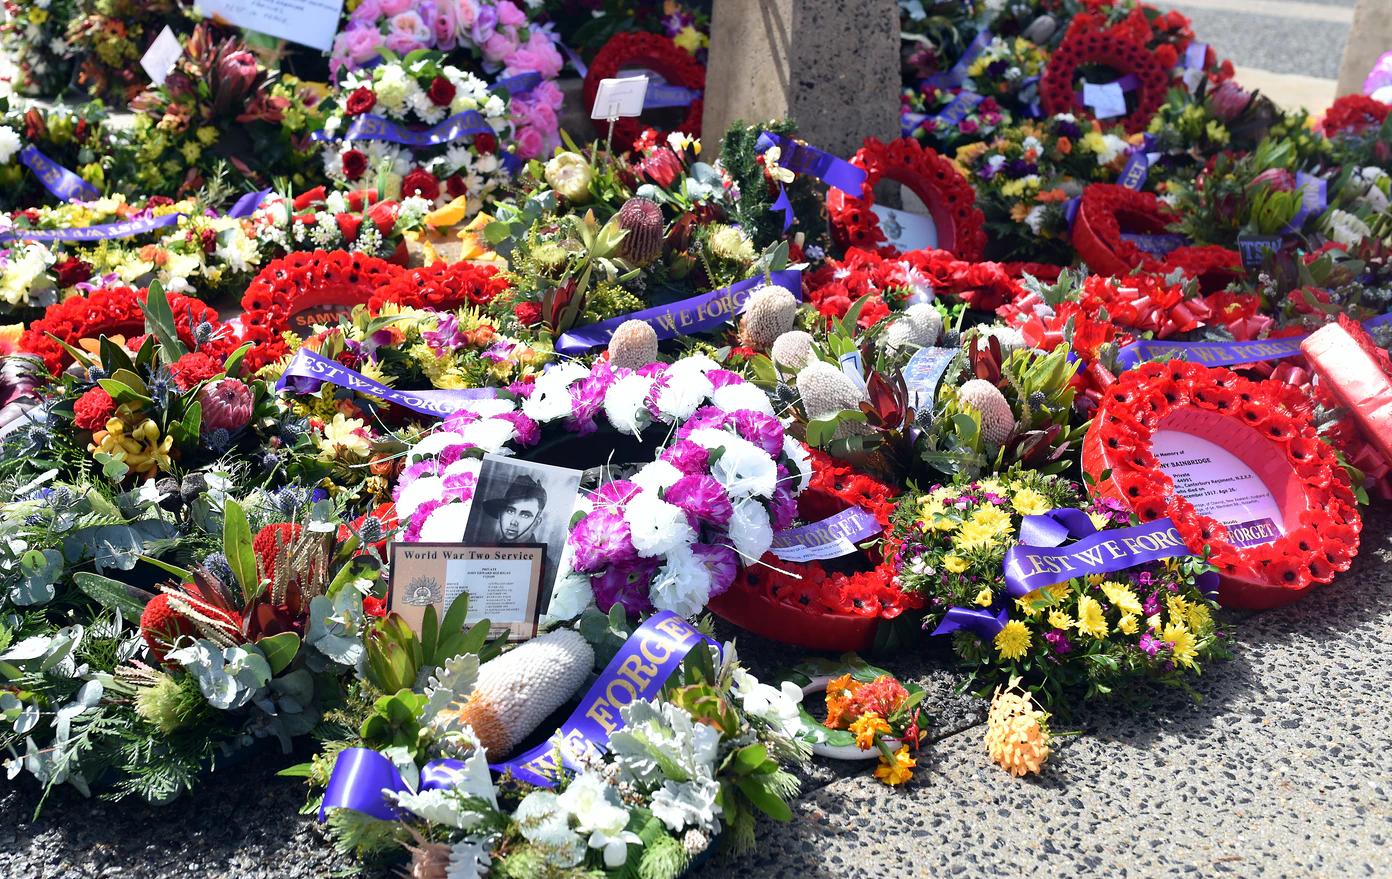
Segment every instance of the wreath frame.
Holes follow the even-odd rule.
[[[1050,58],[1039,86],[1040,103],[1045,113],[1050,116],[1062,113],[1086,112],[1080,93],[1075,90],[1074,78],[1080,65],[1089,63],[1104,64],[1124,76],[1131,73],[1140,81],[1137,90],[1137,108],[1118,120],[1128,133],[1135,134],[1145,130],[1151,119],[1166,101],[1170,77],[1151,51],[1133,41],[1105,32],[1077,29],[1072,30]]]
[[[587,71],[583,82],[582,97],[587,116],[592,111],[601,79],[616,77],[624,67],[639,67],[659,73],[669,84],[703,92],[706,86],[706,69],[685,50],[679,47],[669,37],[647,32],[623,32],[615,35],[600,49]],[[644,130],[651,127],[640,121],[640,117],[621,117],[614,124],[611,147],[616,152],[629,152]],[[686,115],[676,130],[694,137],[700,137],[703,117],[703,98],[696,98],[688,107]],[[660,131],[659,140],[670,132]]]

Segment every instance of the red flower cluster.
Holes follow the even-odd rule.
[[[170,369],[176,385],[183,391],[187,392],[199,383],[223,373],[222,360],[213,358],[201,352],[191,352],[179,358]]]
[[[401,268],[384,260],[358,253],[314,251],[293,253],[270,263],[252,280],[242,300],[243,340],[255,343],[243,360],[245,370],[254,371],[288,353],[282,334],[290,317],[309,308],[329,304],[365,304],[377,290],[394,279],[402,272]]]
[[[410,307],[444,309],[486,305],[511,287],[507,277],[493,265],[478,265],[467,262],[452,263],[438,261],[428,266],[407,270],[380,287],[368,300],[369,310],[374,314],[379,313],[384,305],[392,303]]]
[[[114,399],[101,387],[93,387],[74,402],[75,424],[78,428],[86,430],[97,430],[103,428],[115,411]]]
[[[1381,126],[1392,110],[1392,105],[1388,105],[1362,94],[1350,94],[1338,98],[1325,114],[1318,127],[1327,137],[1332,138],[1340,134],[1361,135],[1369,129]]]
[[[402,196],[418,196],[433,202],[437,199],[440,193],[440,185],[438,180],[433,174],[418,167],[407,173],[402,182]]]
[[[1073,19],[1062,43],[1051,56],[1039,86],[1040,102],[1046,114],[1088,112],[1082,103],[1082,95],[1075,82],[1079,68],[1088,65],[1102,65],[1116,71],[1119,75],[1134,74],[1140,83],[1136,93],[1136,109],[1119,120],[1130,134],[1143,131],[1165,100],[1170,78],[1154,53],[1146,48],[1143,41],[1138,42],[1126,23],[1110,30],[1102,31],[1102,22],[1089,15],[1077,15]],[[1142,14],[1140,23],[1149,30]]]
[[[668,84],[698,91],[705,91],[706,68],[690,54],[663,35],[640,31],[619,33],[610,38],[591,63],[583,83],[583,101],[587,114],[592,110],[600,83],[603,79],[616,77],[621,69],[634,68],[652,71],[662,76]],[[617,153],[631,151],[646,126],[637,117],[622,117],[613,126],[612,146]],[[700,137],[702,127],[703,99],[697,98],[688,106],[686,115],[676,129],[693,137]]]
[[[91,265],[77,257],[70,257],[55,264],[53,270],[58,286],[65,289],[90,280],[94,270]]]
[[[1336,571],[1346,571],[1357,550],[1361,523],[1352,489],[1333,449],[1319,439],[1308,419],[1310,400],[1302,391],[1276,381],[1252,382],[1226,369],[1178,361],[1149,363],[1122,374],[1106,393],[1084,443],[1084,469],[1095,477],[1110,469],[1111,475],[1095,489],[1124,501],[1142,521],[1171,517],[1189,549],[1197,553],[1210,546],[1212,561],[1223,574],[1240,581],[1261,584],[1262,596],[1246,592],[1242,599],[1266,606],[1281,603],[1314,583],[1330,583]],[[1212,517],[1198,514],[1192,503],[1175,494],[1174,485],[1151,452],[1152,436],[1172,416],[1188,408],[1204,410],[1245,425],[1252,441],[1287,459],[1294,477],[1290,489],[1303,492],[1305,502],[1297,524],[1286,519],[1287,532],[1272,542],[1245,547],[1228,544],[1226,528]]]
[[[984,216],[975,206],[976,192],[954,164],[931,149],[924,147],[914,138],[908,137],[884,143],[874,138],[867,138],[850,163],[865,170],[867,176],[859,198],[835,188],[829,190],[826,204],[830,229],[834,240],[841,247],[875,248],[885,257],[899,256],[899,250],[888,243],[871,207],[874,203],[873,189],[884,177],[910,188],[928,208],[936,226],[939,248],[963,260],[978,261],[985,247]]]

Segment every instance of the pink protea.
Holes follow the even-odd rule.
[[[1254,178],[1249,186],[1254,187],[1263,184],[1268,185],[1272,191],[1287,192],[1293,191],[1295,187],[1295,180],[1289,171],[1281,168],[1272,168],[1262,172]]]
[[[226,378],[204,387],[197,397],[202,409],[202,426],[207,431],[223,429],[233,433],[245,427],[251,421],[253,398],[250,390],[242,381],[232,378]]]
[[[1230,80],[1218,86],[1209,97],[1209,107],[1218,118],[1225,123],[1233,121],[1245,110],[1251,100],[1251,95],[1234,82]]]

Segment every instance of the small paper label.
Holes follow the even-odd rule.
[[[932,408],[935,402],[937,386],[943,374],[957,353],[958,349],[931,347],[924,347],[914,353],[902,373],[906,385],[912,396],[914,409]]]
[[[1120,83],[1097,84],[1084,82],[1083,87],[1084,96],[1083,100],[1084,104],[1092,107],[1097,118],[1102,119],[1126,115],[1127,111],[1124,92]]]
[[[931,218],[905,211],[872,204],[871,209],[879,219],[881,229],[889,243],[903,252],[928,249],[936,249],[938,245],[938,236],[935,223]]]
[[[1207,44],[1195,41],[1190,43],[1186,50],[1184,63],[1187,68],[1202,69],[1206,58]]]
[[[642,114],[649,81],[648,76],[640,75],[626,78],[610,78],[601,80],[591,112],[591,118],[608,120],[623,117],[636,117]]]
[[[1173,480],[1176,494],[1193,504],[1198,514],[1212,517],[1230,529],[1240,529],[1239,539],[1248,541],[1237,545],[1251,545],[1270,542],[1282,535],[1284,526],[1282,513],[1271,491],[1254,471],[1229,451],[1212,442],[1182,431],[1159,430],[1153,436],[1153,452],[1159,461],[1161,471]]]
[[[234,26],[276,37],[324,51],[331,50],[343,9],[343,0],[201,0],[200,8],[207,18],[218,17]]]
[[[839,361],[843,373],[853,381],[864,392],[866,388],[862,357],[859,350],[853,350],[840,356]]]
[[[163,86],[169,74],[173,69],[178,59],[183,54],[183,49],[170,27],[166,25],[141,59],[140,63],[154,85]]]
[[[858,551],[856,544],[882,532],[883,528],[873,515],[858,507],[854,507],[813,524],[773,534],[772,551],[778,558],[786,561],[803,562],[841,557]]]

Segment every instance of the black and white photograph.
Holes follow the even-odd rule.
[[[541,544],[545,546],[545,564],[540,605],[543,610],[548,606],[582,475],[581,471],[539,464],[508,457],[488,455],[484,457],[464,534],[465,545],[522,545]]]

